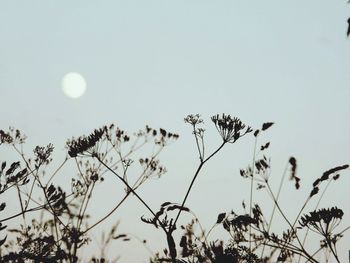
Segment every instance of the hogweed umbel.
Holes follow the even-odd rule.
[[[67,142],[69,156],[73,158],[78,156],[79,154],[83,154],[87,151],[94,147],[96,144],[102,137],[106,132],[107,130],[107,126],[103,126],[102,128],[96,129],[95,129],[93,133],[86,137],[86,136],[79,137],[78,139],[74,139]]]
[[[211,118],[222,138],[224,142],[234,143],[235,142],[241,137],[248,133],[253,131],[251,127],[244,124],[243,123],[239,118],[235,117],[232,118],[230,115],[222,114],[221,118],[219,114],[212,116]]]

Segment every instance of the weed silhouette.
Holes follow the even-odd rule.
[[[291,219],[286,216],[286,211],[279,202],[283,182],[289,178],[297,192],[300,188],[302,181],[297,172],[298,163],[296,157],[290,157],[283,173],[277,193],[272,190],[270,182],[271,161],[267,154],[271,142],[258,143],[259,137],[273,126],[273,122],[263,123],[260,129],[254,129],[242,122],[239,118],[224,114],[211,116],[211,120],[221,138],[221,143],[211,152],[207,152],[204,122],[199,114],[190,114],[184,120],[191,128],[199,158],[199,163],[183,198],[178,202],[163,202],[158,210],[153,209],[139,193],[139,188],[151,178],[159,178],[167,171],[158,158],[163,149],[178,139],[180,135],[161,129],[154,129],[148,126],[131,135],[113,124],[96,129],[90,135],[69,139],[66,143],[67,155],[61,164],[52,172],[48,172],[52,166],[53,144],[35,147],[31,157],[24,152],[22,147],[27,138],[21,131],[10,127],[8,131],[0,130],[0,146],[12,149],[18,154],[18,160],[13,162],[6,160],[0,160],[0,196],[5,197],[5,193],[12,192],[18,197],[18,206],[11,200],[3,200],[0,204],[0,262],[82,262],[82,248],[91,242],[89,235],[91,230],[102,223],[119,209],[128,198],[134,196],[147,210],[150,216],[141,216],[141,222],[150,225],[164,233],[164,249],[152,255],[150,262],[194,263],[265,262],[318,262],[317,256],[322,253],[326,254],[325,263],[331,257],[340,262],[336,246],[350,226],[339,230],[344,214],[343,210],[335,206],[330,208],[319,208],[322,199],[329,185],[340,178],[341,173],[350,169],[348,164],[340,165],[326,171],[314,181],[304,203],[295,217]],[[202,194],[193,192],[196,180],[210,160],[221,150],[251,134],[255,142],[252,163],[239,171],[240,175],[248,180],[250,185],[249,205],[242,203],[245,213],[240,214],[233,211],[220,213],[210,229],[206,232],[193,210],[185,205],[190,194],[197,195]],[[125,194],[111,210],[95,222],[91,222],[88,208],[96,188],[103,187],[105,174],[111,174],[124,186]],[[102,233],[100,257],[92,256],[89,262],[118,262],[108,258],[107,247],[117,240],[125,242],[136,237],[119,231],[116,223],[107,234]],[[57,184],[56,177],[59,172],[69,161],[75,165],[78,175],[71,177],[71,190],[66,190]],[[254,191],[266,191],[271,198],[273,208],[268,219],[254,198]],[[274,233],[272,226],[277,211],[288,226],[282,233]],[[310,231],[318,234],[320,245],[316,251],[312,251],[305,246]],[[220,226],[227,233],[228,240],[212,240],[210,235],[212,230]],[[189,223],[179,224],[183,212],[194,217]],[[18,209],[17,213],[4,216],[8,204]],[[138,176],[129,176],[130,169],[137,166],[139,170]],[[317,206],[310,210],[309,206],[310,200],[318,197]],[[7,228],[7,223],[18,223],[16,228]],[[142,152],[142,157],[135,157],[135,152]],[[143,245],[147,246],[147,240],[139,240]],[[152,149],[149,154],[145,154],[147,147]],[[179,239],[175,232],[182,233]]]

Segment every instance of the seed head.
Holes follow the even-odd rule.
[[[224,141],[224,142],[228,142],[233,143],[239,139],[239,138],[252,131],[251,127],[247,126],[241,122],[240,118],[234,117],[233,118],[229,115],[222,114],[221,118],[218,113],[217,115],[212,116],[211,120],[212,120],[221,136]]]
[[[95,146],[98,141],[102,138],[104,134],[107,130],[107,126],[103,126],[103,127],[99,129],[95,129],[93,133],[86,137],[87,136],[82,136],[77,139],[74,139],[67,142],[68,149],[68,153],[71,157],[75,157],[79,154],[83,154],[90,149]]]

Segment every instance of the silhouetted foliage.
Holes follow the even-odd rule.
[[[45,174],[52,162],[53,145],[35,146],[32,157],[28,157],[22,147],[26,139],[25,135],[12,127],[7,131],[0,130],[0,146],[15,150],[19,157],[18,161],[0,160],[0,195],[13,191],[18,197],[18,213],[4,216],[8,205],[15,206],[13,200],[2,199],[0,206],[0,262],[82,262],[80,250],[92,241],[89,236],[91,229],[101,224],[114,213],[130,196],[134,196],[147,210],[148,215],[139,215],[142,222],[164,232],[164,250],[152,255],[150,262],[224,263],[229,262],[281,262],[292,261],[317,262],[316,256],[323,252],[340,262],[336,246],[349,226],[339,232],[338,228],[344,215],[344,211],[336,207],[328,208],[317,208],[329,184],[340,178],[340,173],[350,169],[348,164],[340,165],[326,171],[312,183],[310,192],[296,217],[292,220],[288,218],[279,201],[282,185],[287,172],[291,172],[289,178],[294,184],[295,190],[300,190],[301,180],[297,173],[297,159],[290,156],[277,193],[273,192],[270,184],[271,160],[267,153],[271,143],[266,141],[259,146],[258,139],[275,124],[271,122],[263,123],[260,129],[254,130],[237,118],[226,114],[214,115],[211,119],[221,138],[221,143],[210,153],[206,149],[204,122],[199,114],[192,114],[184,119],[191,127],[199,157],[199,163],[185,194],[180,203],[171,201],[163,202],[157,211],[152,209],[144,198],[138,193],[138,189],[150,178],[159,178],[168,170],[159,162],[158,155],[170,143],[178,139],[180,135],[161,129],[154,129],[148,126],[132,135],[113,125],[105,126],[95,130],[89,135],[71,139],[66,142],[67,155],[62,164],[52,174]],[[249,205],[242,201],[243,213],[228,211],[213,216],[213,226],[208,232],[203,228],[192,210],[185,205],[196,180],[208,162],[224,147],[251,133],[255,143],[253,162],[239,172],[241,176],[250,181]],[[90,221],[88,207],[96,187],[102,187],[106,173],[114,175],[125,188],[125,195],[108,213],[95,222]],[[109,259],[105,248],[118,241],[127,242],[132,239],[132,235],[117,232],[119,224],[115,224],[106,235],[102,234],[100,256],[92,255],[90,262],[117,262]],[[71,178],[71,189],[66,190],[55,182],[55,176],[68,161],[76,165],[78,175]],[[254,200],[253,189],[267,192],[271,198],[273,209],[270,217],[266,218],[261,208]],[[280,233],[273,232],[272,223],[276,209],[289,227]],[[311,251],[305,244],[309,231],[318,233],[320,245],[318,251]],[[328,183],[318,200],[317,206],[309,212],[305,212],[310,200],[317,197],[323,183]],[[221,228],[228,238],[220,240],[210,238],[211,231],[217,227]],[[188,224],[178,225],[183,211],[194,218]],[[136,157],[134,153],[149,145],[151,149],[150,154]],[[138,166],[139,176],[129,176],[130,167]],[[6,223],[21,222],[14,228],[8,228]],[[142,239],[141,243],[145,245],[147,241]],[[192,193],[198,196],[202,193]]]

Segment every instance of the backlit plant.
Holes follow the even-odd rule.
[[[0,146],[7,150],[12,149],[18,154],[19,160],[12,162],[0,159],[0,195],[4,197],[14,193],[18,200],[18,212],[11,215],[7,214],[7,206],[10,201],[3,198],[0,204],[0,231],[2,235],[0,239],[0,262],[82,262],[81,250],[91,242],[90,231],[119,210],[120,206],[132,195],[144,206],[146,215],[140,215],[140,223],[145,223],[154,227],[164,233],[164,250],[152,255],[150,262],[224,263],[229,262],[318,262],[317,258],[322,252],[340,262],[337,245],[350,226],[338,230],[345,213],[339,207],[319,208],[322,199],[329,185],[339,179],[341,172],[350,169],[348,164],[337,166],[326,171],[314,181],[304,203],[294,218],[287,218],[286,211],[279,201],[283,183],[289,178],[296,190],[300,189],[302,178],[298,177],[297,169],[298,165],[295,157],[290,157],[276,193],[272,189],[270,179],[272,160],[267,154],[271,142],[259,143],[260,136],[273,126],[274,122],[266,122],[258,129],[253,129],[238,118],[225,114],[211,116],[211,120],[222,140],[212,152],[208,152],[204,122],[199,114],[191,114],[184,119],[191,127],[199,158],[199,162],[184,196],[174,201],[163,200],[159,209],[152,208],[145,197],[140,195],[139,188],[151,178],[159,178],[168,170],[161,163],[158,157],[162,150],[180,137],[175,133],[161,129],[154,129],[148,126],[132,135],[114,125],[104,126],[93,131],[90,135],[69,139],[66,144],[67,155],[60,165],[52,171],[54,146],[50,144],[46,146],[36,146],[31,157],[22,149],[27,137],[12,127],[8,131],[0,130]],[[225,147],[231,146],[243,137],[250,136],[255,140],[255,145],[252,163],[236,173],[249,181],[249,204],[242,203],[243,213],[232,211],[220,213],[209,230],[202,226],[195,214],[195,208],[186,207],[187,200],[190,194],[199,196],[203,194],[194,190],[195,183],[209,160]],[[97,188],[104,187],[104,178],[112,174],[125,189],[124,196],[104,215],[95,221],[90,221],[89,206]],[[107,236],[103,234],[100,256],[91,257],[91,262],[114,262],[106,252],[108,246],[117,246],[113,241],[118,240],[126,242],[133,238],[130,234],[119,233],[117,225],[114,225]],[[69,163],[74,164],[78,175],[70,177],[71,188],[67,190],[57,184],[56,178],[63,167]],[[268,217],[254,198],[254,191],[265,191],[270,196],[273,208]],[[315,252],[305,246],[310,231],[319,235],[320,247]],[[278,214],[288,227],[278,234],[273,227],[273,220]],[[221,240],[211,238],[212,230],[220,226],[227,235]],[[180,219],[183,213],[191,214],[192,220],[187,223]],[[317,206],[310,210],[310,200],[318,198]],[[141,240],[142,245],[146,245],[146,240]],[[17,228],[11,226],[18,222]],[[11,207],[15,205],[11,199]]]

